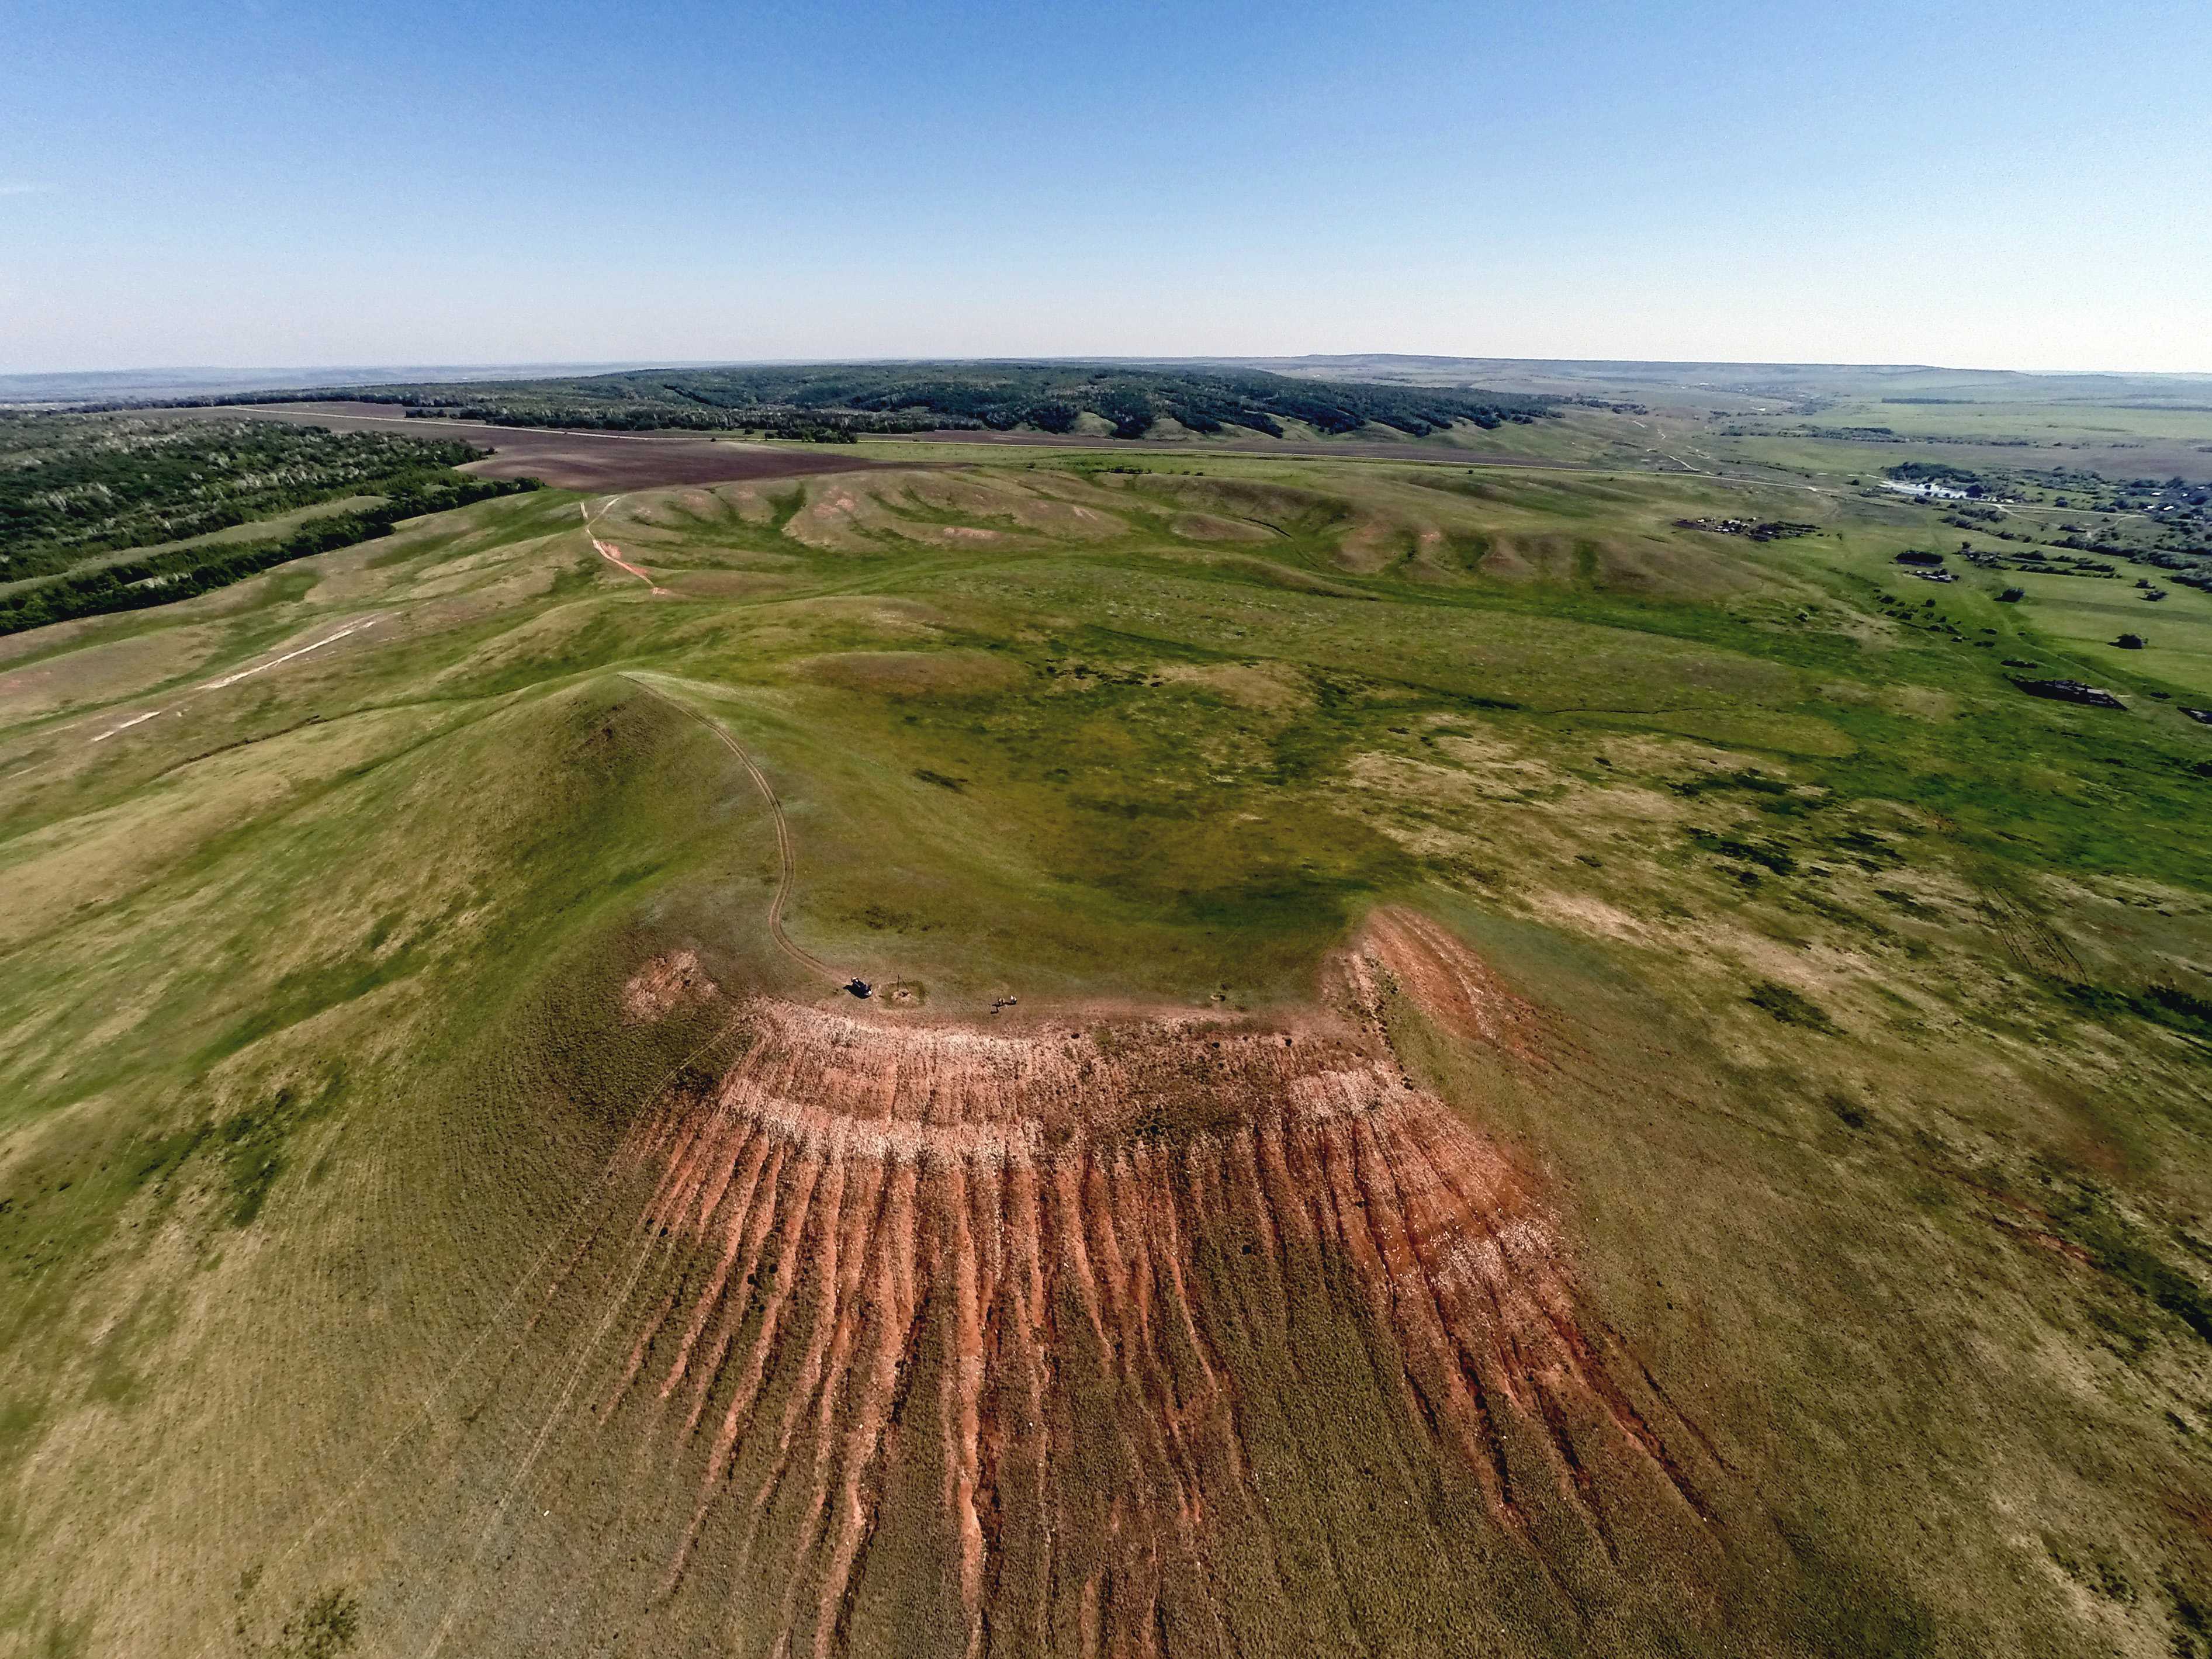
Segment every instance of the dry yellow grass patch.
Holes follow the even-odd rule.
[[[775,491],[767,485],[748,483],[720,486],[711,493],[724,502],[744,522],[755,526],[771,522],[775,514],[777,496],[787,496],[794,492],[788,484]]]
[[[1571,537],[1562,534],[1504,533],[1486,537],[1488,544],[1477,566],[1485,575],[1510,580],[1569,580],[1576,574],[1576,542]]]
[[[1271,713],[1295,712],[1310,707],[1313,702],[1302,675],[1285,665],[1273,664],[1176,665],[1162,665],[1152,672],[1157,678],[1170,684],[1188,684],[1224,697],[1244,708]]]
[[[1194,541],[1266,541],[1273,538],[1273,532],[1262,527],[1203,513],[1186,511],[1176,514],[1170,520],[1170,529],[1177,537]]]
[[[679,1007],[708,1000],[720,994],[720,987],[706,972],[695,951],[687,949],[651,958],[624,984],[620,996],[624,1016],[634,1023],[658,1021]]]
[[[8,843],[0,879],[9,897],[0,909],[0,948],[40,937],[76,912],[113,904],[164,877],[213,836],[267,810],[301,787],[324,781],[392,742],[394,734],[426,723],[419,709],[365,712],[343,720],[309,726],[184,765],[120,803],[27,832]]]
[[[1369,519],[1356,524],[1341,537],[1331,562],[1353,574],[1369,575],[1379,574],[1404,556],[1407,538],[1403,527],[1386,520]]]
[[[1887,687],[1879,695],[1879,704],[1885,711],[1932,721],[1948,720],[1955,716],[1960,705],[1957,695],[1925,687]]]
[[[818,617],[847,626],[861,626],[892,637],[925,637],[952,624],[953,618],[939,608],[921,601],[866,595],[823,597],[793,601],[778,609],[781,616]]]
[[[1772,585],[1769,577],[1750,566],[1711,550],[1664,541],[1604,537],[1592,544],[1595,580],[1604,587],[1685,598],[1717,598]]]
[[[1517,896],[1528,913],[1571,933],[1591,938],[1644,946],[1657,944],[1663,936],[1646,921],[1589,893],[1548,887],[1523,890]]]
[[[220,644],[221,634],[210,628],[177,628],[134,637],[97,643],[0,675],[0,717],[15,722],[34,720],[82,702],[108,702],[139,694],[168,678],[193,671]],[[43,629],[0,641],[0,645],[51,644],[55,629]]]
[[[1408,576],[1415,580],[1434,582],[1456,580],[1463,574],[1453,559],[1448,538],[1442,530],[1431,525],[1420,527],[1406,570]]]
[[[793,665],[793,672],[817,682],[863,693],[904,696],[954,696],[992,694],[1005,691],[1021,681],[1024,674],[1018,665],[983,651],[951,651],[925,653],[890,651],[833,653],[805,659]]]

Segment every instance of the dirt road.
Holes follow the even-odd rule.
[[[593,547],[604,558],[646,584],[654,595],[665,595],[671,591],[658,585],[648,572],[623,558],[619,547],[590,534],[592,516],[590,504],[587,501],[580,505],[585,525]],[[622,497],[617,496],[601,509],[601,517],[610,511]]]
[[[717,721],[653,687],[638,674],[624,674],[623,678],[705,727],[743,764],[771,812],[780,858],[780,878],[769,913],[769,929],[776,945],[793,959],[842,986],[849,976],[804,950],[787,936],[782,918],[796,876],[795,845],[781,803],[767,777],[748,753]]]

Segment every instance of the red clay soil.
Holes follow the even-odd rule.
[[[1560,1232],[1527,1174],[1394,1060],[1382,1013],[1390,998],[1509,1055],[1533,1041],[1529,1015],[1443,930],[1411,913],[1382,912],[1337,966],[1331,1007],[1267,1024],[1157,1016],[983,1029],[860,1008],[832,1012],[760,997],[738,1008],[743,1056],[713,1085],[664,1105],[632,1130],[629,1164],[658,1182],[619,1279],[630,1334],[594,1420],[630,1524],[657,1507],[655,1583],[639,1617],[686,1650],[709,1627],[718,1651],[820,1655],[873,1649],[948,1654],[1355,1651],[1376,1597],[1413,1596],[1406,1620],[1484,1620],[1502,1600],[1530,1650],[1580,1643],[1639,1572],[1679,1595],[1718,1545],[1713,1496],[1725,1473],[1620,1337],[1584,1312]]]
[[[143,415],[192,418],[252,416],[325,427],[337,431],[397,432],[428,439],[459,439],[494,452],[488,459],[464,465],[463,471],[489,477],[535,477],[556,488],[599,492],[781,477],[865,470],[885,465],[829,449],[809,449],[677,434],[634,434],[519,428],[468,421],[404,417],[392,405],[353,401],[136,411]]]

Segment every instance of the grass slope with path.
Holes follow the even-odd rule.
[[[2212,732],[2177,711],[2212,692],[2175,595],[2148,652],[2106,653],[2057,576],[2016,605],[1896,565],[1935,517],[1819,481],[1153,453],[1119,447],[631,491],[615,502],[544,489],[434,516],[183,603],[0,639],[0,1013],[1,1651],[63,1653],[1023,1650],[1974,1654],[2211,1651],[2211,1152],[2202,1101],[2212,1040]],[[2006,658],[2117,690],[2124,713],[2024,697]],[[1814,522],[1815,534],[1759,544],[1680,520]],[[776,945],[896,991],[863,1006]]]

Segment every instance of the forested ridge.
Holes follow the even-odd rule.
[[[1307,380],[1255,371],[1191,371],[1099,364],[940,362],[643,371],[538,380],[327,389],[283,393],[281,401],[337,395],[503,424],[615,429],[744,430],[814,438],[950,428],[1073,432],[1095,416],[1119,439],[1143,438],[1164,419],[1201,434],[1238,429],[1282,438],[1301,427],[1332,437],[1373,427],[1420,438],[1465,423],[1488,429],[1555,415],[1561,399],[1486,391]],[[274,394],[210,401],[237,403],[281,400]]]
[[[0,414],[0,580],[53,574],[100,552],[180,540],[323,501],[363,495],[394,495],[430,489],[482,452],[467,443],[406,435],[348,434],[248,418],[169,422],[112,414]]]
[[[380,537],[404,520],[541,488],[536,479],[488,479],[453,477],[422,483],[374,507],[318,519],[283,538],[187,547],[56,578],[0,599],[0,636],[68,620],[164,605],[213,591],[285,562]]]

